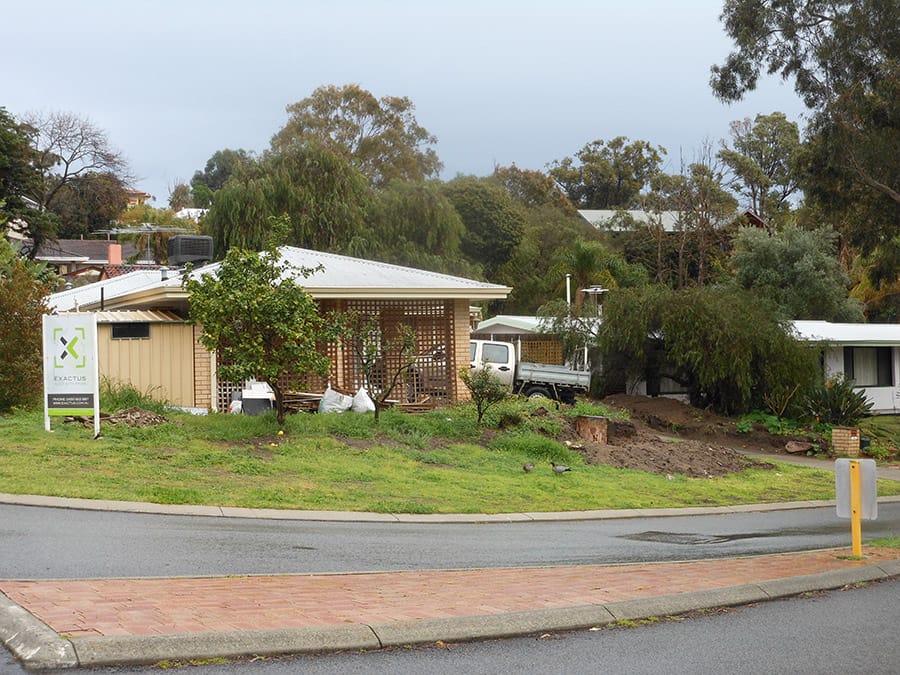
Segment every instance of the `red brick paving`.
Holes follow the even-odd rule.
[[[170,634],[216,631],[275,629],[355,623],[376,623],[415,619],[457,617],[605,603],[758,582],[875,563],[900,556],[896,550],[866,548],[864,561],[847,560],[849,551],[821,551],[707,561],[630,565],[394,572],[359,574],[248,576],[237,577],[0,581],[0,591],[60,633],[71,637]]]

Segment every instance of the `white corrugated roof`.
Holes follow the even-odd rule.
[[[896,345],[900,346],[900,324],[835,323],[824,321],[798,320],[793,322],[794,329],[801,340],[812,341],[823,341],[835,344],[886,346]]]
[[[48,305],[51,311],[64,312],[78,309],[85,306],[99,305],[102,297],[105,301],[146,287],[161,280],[161,274],[159,270],[140,270],[55,293],[48,296]]]
[[[468,300],[505,299],[512,289],[505,286],[401,266],[292,247],[281,247],[279,250],[284,260],[297,268],[323,268],[315,271],[308,278],[297,275],[297,282],[316,298],[359,298],[363,297],[409,299],[455,298]],[[51,295],[48,301],[52,310],[65,311],[82,307],[98,308],[102,292],[104,302],[110,307],[150,306],[162,298],[187,300],[187,294],[182,288],[182,278],[179,272],[170,269],[167,280],[163,280],[160,270],[133,272],[122,276]],[[215,274],[221,264],[217,263],[193,270],[192,276]]]
[[[173,312],[157,310],[115,310],[113,311],[102,311],[94,312],[98,324],[107,323],[185,323],[184,319]]]
[[[359,295],[383,295],[386,291],[393,297],[434,297],[437,291],[444,297],[506,298],[511,289],[505,286],[380,262],[292,247],[281,247],[279,250],[286,261],[298,268],[314,268],[321,265],[323,269],[312,273],[308,278],[299,280],[300,284],[314,297],[355,297]]]
[[[586,209],[578,213],[594,227],[606,229],[610,228],[610,221],[620,213],[631,217],[635,222],[643,224],[651,224],[661,223],[665,232],[677,232],[682,212],[676,211],[665,211],[658,213],[653,213],[642,210]],[[611,229],[617,231],[623,230],[624,227],[617,226]]]
[[[509,315],[500,315],[484,320],[478,323],[476,332],[493,332],[497,333],[508,332],[520,332],[535,333],[540,332],[541,318],[533,316]]]

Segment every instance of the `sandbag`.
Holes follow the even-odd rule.
[[[334,412],[341,413],[349,409],[353,402],[353,397],[342,394],[334,390],[328,385],[319,404],[318,413],[330,413]]]
[[[353,396],[352,400],[351,411],[359,413],[375,412],[375,404],[364,388],[361,386],[357,393]]]

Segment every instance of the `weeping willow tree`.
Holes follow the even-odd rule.
[[[809,386],[820,372],[817,350],[795,339],[789,325],[773,307],[749,292],[719,287],[696,287],[680,291],[661,286],[650,286],[643,288],[621,289],[610,293],[604,305],[603,321],[597,336],[607,382],[669,377],[687,388],[692,404],[730,414],[766,408],[766,399],[779,392]]]
[[[275,217],[287,224],[278,243],[325,251],[345,252],[350,242],[364,230],[365,214],[371,195],[365,177],[345,160],[330,152],[310,145],[301,145],[280,153],[269,153],[239,175],[232,176],[222,188],[214,193],[211,209],[204,222],[205,232],[213,237],[215,250],[222,255],[232,247],[258,251],[272,243],[271,223]]]
[[[478,268],[465,260],[459,248],[466,229],[456,210],[442,192],[441,183],[434,181],[423,183],[395,180],[380,192],[370,212],[370,227],[365,238],[360,238],[355,244],[365,242],[372,254],[387,262],[452,274],[478,276]]]

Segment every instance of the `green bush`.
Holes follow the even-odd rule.
[[[0,236],[5,248],[0,248],[0,354],[0,412],[6,412],[16,407],[34,405],[40,401],[43,383],[42,374],[42,317],[46,310],[44,298],[49,289],[34,278],[25,263],[18,261]]]
[[[838,376],[810,389],[805,397],[804,408],[807,415],[818,423],[840,426],[855,426],[864,418],[870,415],[873,404],[868,400],[862,390],[854,388],[853,382]]]

